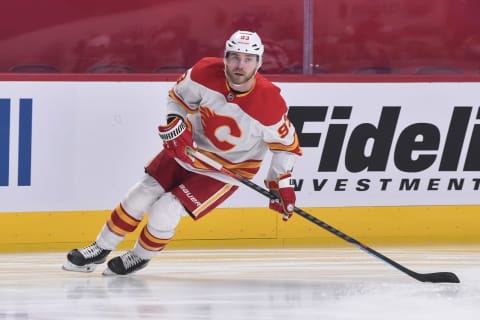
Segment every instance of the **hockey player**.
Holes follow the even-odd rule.
[[[196,220],[207,214],[230,196],[238,187],[238,182],[212,169],[187,154],[187,148],[193,148],[219,162],[226,167],[250,179],[257,173],[268,150],[273,153],[265,184],[281,201],[270,201],[269,207],[281,213],[285,222],[292,214],[296,198],[293,187],[290,182],[293,166],[301,151],[295,129],[287,117],[287,106],[278,88],[258,73],[262,60],[264,47],[259,36],[255,32],[237,31],[226,42],[224,58],[203,58],[178,79],[168,95],[166,125],[159,125],[159,134],[163,141],[163,150],[146,165],[144,177],[129,190],[124,198],[113,211],[93,243],[87,247],[70,251],[63,268],[70,271],[92,272],[98,264],[105,262],[109,253],[116,248],[128,233],[133,232],[148,211],[148,222],[141,231],[133,249],[108,261],[104,275],[127,275],[144,268],[170,241],[181,218],[188,215]]]

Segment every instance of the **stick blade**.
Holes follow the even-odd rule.
[[[418,275],[417,280],[419,280],[423,282],[442,283],[460,283],[459,279],[454,273],[450,272],[435,272],[437,273],[420,274]]]

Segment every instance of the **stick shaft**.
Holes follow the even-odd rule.
[[[457,276],[450,272],[443,272],[423,274],[418,273],[411,270],[398,263],[373,249],[365,245],[330,225],[301,209],[295,206],[294,212],[309,221],[319,226],[338,237],[356,246],[360,249],[370,254],[413,278],[419,281],[426,282],[445,282],[456,283],[460,282]],[[277,197],[269,191],[248,179],[226,168],[214,160],[199,152],[189,149],[189,154],[216,170],[222,172],[261,194],[271,199],[277,199]]]

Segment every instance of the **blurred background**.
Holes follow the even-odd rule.
[[[244,29],[258,32],[266,47],[262,72],[272,74],[349,74],[353,73],[370,74],[478,73],[480,56],[480,2],[473,0],[315,0],[245,0],[241,1],[223,0],[184,0],[180,2],[171,0],[84,1],[54,0],[18,0],[0,2],[2,17],[0,24],[0,72],[116,73],[180,73],[204,56],[222,56],[225,41],[235,30]]]

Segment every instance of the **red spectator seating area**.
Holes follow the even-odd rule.
[[[2,24],[0,31],[0,73],[180,73],[202,57],[222,55],[225,40],[235,30],[244,29],[257,31],[264,41],[266,48],[262,72],[272,74],[453,74],[478,73],[480,64],[480,0],[307,0],[245,0],[241,1],[221,0],[161,0],[114,1],[15,0],[1,2]]]

